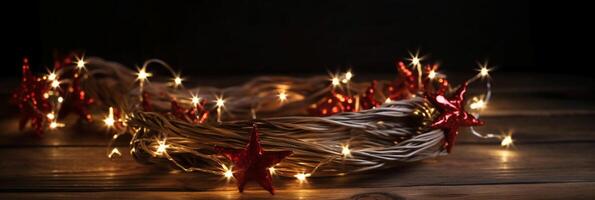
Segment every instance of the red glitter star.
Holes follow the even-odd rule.
[[[439,94],[433,98],[434,103],[441,109],[441,115],[437,118],[435,120],[431,126],[431,128],[436,129],[444,129],[446,133],[446,141],[444,146],[449,154],[453,146],[454,146],[459,127],[465,127],[483,125],[484,123],[465,111],[463,107],[464,98],[467,88],[467,83],[464,83],[455,93],[454,97],[449,100],[444,96]]]
[[[273,166],[281,161],[286,157],[292,154],[292,151],[265,151],[264,152],[259,140],[259,136],[256,124],[253,124],[253,128],[249,143],[248,144],[245,149],[230,149],[218,147],[215,147],[217,151],[221,152],[227,158],[232,161],[234,168],[233,175],[237,181],[237,185],[240,192],[243,192],[244,187],[249,180],[254,180],[260,184],[261,186],[272,194],[274,194],[274,189],[272,186],[272,179],[268,168]]]
[[[32,74],[30,70],[28,59],[24,57],[23,62],[22,71],[23,75],[20,86],[12,94],[12,102],[17,105],[22,116],[19,125],[19,129],[21,130],[30,122],[31,127],[33,127],[38,135],[42,135],[47,121],[46,116],[51,110],[51,106],[47,97],[45,96],[50,89],[48,82],[45,80]]]

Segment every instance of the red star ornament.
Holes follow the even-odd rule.
[[[432,123],[431,128],[436,129],[441,129],[445,130],[446,134],[446,140],[444,146],[448,153],[450,153],[455,143],[456,137],[458,133],[458,128],[460,127],[479,126],[484,124],[484,123],[465,111],[463,107],[464,98],[467,88],[467,83],[464,83],[455,93],[454,97],[449,100],[445,96],[440,94],[436,96],[432,99],[437,106],[441,109],[441,113],[439,117]]]
[[[239,191],[242,193],[247,181],[254,180],[266,190],[273,194],[274,194],[274,189],[272,186],[272,178],[269,169],[268,169],[281,161],[288,156],[292,154],[292,151],[264,151],[259,140],[259,136],[256,124],[253,124],[253,128],[250,140],[245,149],[230,149],[218,147],[214,147],[233,163],[234,170],[232,175],[235,177]]]
[[[30,70],[28,58],[23,59],[22,71],[23,75],[20,86],[12,94],[12,102],[18,106],[21,114],[21,118],[19,122],[19,129],[23,130],[30,121],[30,126],[34,128],[37,135],[43,134],[47,120],[46,121],[46,116],[51,110],[51,106],[48,99],[45,95],[50,89],[49,83],[45,80],[32,74]]]

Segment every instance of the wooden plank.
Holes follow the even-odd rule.
[[[552,144],[528,144],[507,150],[493,145],[459,145],[455,147],[452,155],[373,173],[330,178],[311,178],[307,184],[299,184],[294,178],[275,178],[274,182],[278,189],[366,188],[373,187],[432,186],[478,185],[495,184],[578,182],[595,182],[595,158],[589,154],[595,150],[595,143],[554,143]],[[235,187],[233,183],[227,183],[222,177],[195,173],[183,173],[177,170],[161,169],[136,163],[128,155],[116,160],[110,160],[105,157],[106,149],[99,147],[40,147],[38,148],[0,148],[0,157],[6,158],[0,164],[0,191],[8,192],[13,191],[100,191],[145,190],[178,191],[231,190]],[[258,185],[250,184],[248,190],[258,189]]]
[[[54,199],[58,200],[67,199],[119,199],[123,198],[144,200],[149,199],[330,199],[351,199],[355,200],[374,199],[380,200],[403,199],[591,199],[595,199],[595,182],[586,182],[582,183],[509,184],[493,185],[470,185],[448,186],[424,186],[402,187],[368,188],[313,189],[283,189],[277,190],[274,196],[263,190],[251,190],[240,193],[233,189],[222,191],[184,192],[138,191],[79,192],[43,192],[21,193],[0,193],[0,199]]]

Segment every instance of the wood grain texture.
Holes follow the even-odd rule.
[[[0,158],[0,199],[240,199],[500,199],[595,199],[595,143],[595,92],[595,85],[590,78],[572,76],[511,74],[494,79],[494,98],[482,118],[488,125],[477,129],[483,132],[494,133],[513,130],[516,146],[509,149],[500,148],[498,141],[477,139],[466,131],[462,131],[452,154],[445,157],[428,160],[370,174],[356,174],[343,177],[309,179],[308,183],[300,184],[293,179],[275,177],[274,182],[278,194],[272,197],[253,183],[249,184],[245,193],[238,193],[233,182],[227,182],[220,177],[196,173],[189,173],[137,163],[127,154],[127,138],[122,138],[117,145],[125,156],[111,160],[105,156],[107,150],[105,146],[111,136],[97,128],[88,129],[84,124],[48,133],[42,137],[37,138],[18,131],[14,107],[0,108]],[[0,92],[0,100],[7,99],[6,93]],[[383,76],[367,76],[364,80]],[[482,88],[474,88],[471,93],[478,92]],[[242,78],[237,78],[234,83],[241,83]],[[455,76],[453,82],[460,78],[465,76]]]

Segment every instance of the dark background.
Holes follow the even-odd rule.
[[[186,75],[198,76],[203,75],[272,73],[320,73],[350,66],[358,73],[393,72],[392,61],[407,56],[407,50],[418,50],[443,64],[442,71],[469,71],[475,68],[477,61],[488,60],[504,72],[527,72],[574,73],[590,67],[591,20],[589,6],[570,2],[518,1],[485,0],[469,1],[390,0],[390,1],[195,1],[188,2],[170,1],[70,1],[19,2],[3,8],[4,35],[7,59],[2,64],[8,71],[0,76],[11,77],[20,75],[19,63],[22,56],[30,56],[38,70],[50,65],[54,52],[66,52],[70,50],[84,50],[88,56],[98,56],[132,66],[139,64],[150,58],[160,58],[180,69]]]

